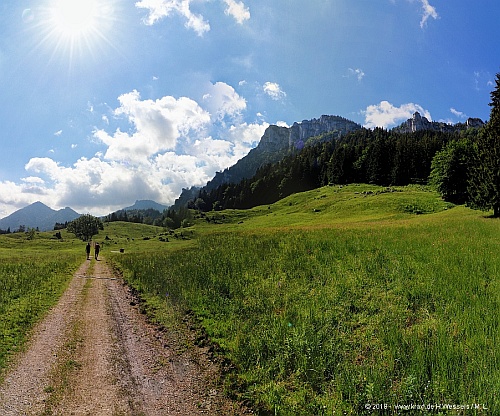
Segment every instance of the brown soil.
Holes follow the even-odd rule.
[[[150,324],[139,310],[137,301],[119,276],[115,275],[105,261],[87,261],[78,270],[66,292],[44,321],[35,328],[28,348],[15,362],[0,388],[0,414],[5,416],[34,415],[138,415],[241,415],[250,413],[222,395],[220,383],[220,368],[211,358],[207,348],[195,347],[177,332],[162,330]]]

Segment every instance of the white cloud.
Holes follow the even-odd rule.
[[[248,7],[246,7],[242,1],[230,0],[224,0],[227,6],[226,11],[225,9],[225,14],[233,17],[239,24],[243,24],[245,20],[250,20],[250,12]]]
[[[495,85],[493,81],[492,80],[491,74],[487,71],[474,71],[473,77],[474,87],[476,91],[481,91],[485,84],[488,88]]]
[[[422,4],[423,12],[422,18],[420,23],[420,27],[423,28],[425,27],[429,18],[433,18],[435,20],[439,18],[439,16],[437,12],[435,7],[434,7],[429,4],[429,0],[420,0]]]
[[[467,115],[464,113],[459,111],[454,108],[450,108],[450,112],[454,115],[460,118],[467,118]]]
[[[365,74],[363,70],[359,68],[355,69],[351,68],[348,69],[349,73],[349,76],[356,76],[356,77],[360,83],[365,76]]]
[[[190,10],[191,0],[142,0],[134,4],[138,8],[148,9],[149,15],[144,19],[144,23],[148,25],[152,25],[164,18],[169,16],[173,13],[176,13],[184,17],[186,21],[185,26],[188,28],[193,29],[200,37],[210,30],[210,26],[203,16],[195,14]]]
[[[399,107],[396,107],[387,101],[383,101],[378,104],[368,106],[364,113],[365,115],[365,122],[364,126],[367,128],[381,127],[386,128],[394,126],[403,122],[412,117],[415,112],[419,112],[422,116],[427,118],[430,122],[432,119],[430,113],[421,106],[417,104],[411,103],[404,104]]]
[[[132,160],[136,163],[147,163],[148,158],[160,152],[175,149],[178,139],[182,136],[187,136],[190,132],[202,129],[210,120],[210,114],[201,108],[194,100],[184,97],[177,99],[168,95],[155,101],[151,100],[141,100],[139,92],[135,90],[130,93],[124,94],[118,98],[121,106],[114,111],[115,116],[125,116],[134,129],[132,134],[117,129],[112,136],[103,130],[94,131],[94,137],[108,146],[104,158],[110,160]]]
[[[56,132],[53,134],[57,137],[61,136],[63,132],[64,131],[60,130]]]
[[[168,205],[174,202],[183,188],[195,185],[203,185],[213,177],[215,173],[234,164],[256,146],[268,125],[263,121],[252,123],[242,122],[243,113],[246,109],[246,102],[230,85],[220,82],[206,86],[203,100],[199,103],[190,98],[166,96],[155,100],[141,98],[140,93],[134,90],[118,97],[119,106],[111,112],[114,118],[120,118],[130,126],[110,132],[102,129],[94,131],[94,140],[106,148],[89,158],[80,158],[75,163],[64,166],[52,157],[36,157],[29,160],[24,167],[29,174],[18,184],[11,182],[0,182],[0,213],[7,215],[14,210],[39,200],[54,208],[71,207],[79,212],[103,215],[130,204],[137,199],[152,199]]]
[[[44,184],[45,182],[44,180],[38,177],[37,177],[29,176],[31,177],[21,178],[22,183],[23,182],[33,184]]]
[[[261,124],[255,123],[250,124],[244,123],[237,125],[232,125],[229,130],[229,139],[234,145],[232,157],[236,161],[248,154],[249,150],[257,145],[269,124],[265,122]]]
[[[240,114],[245,110],[247,105],[246,100],[237,93],[232,86],[222,82],[217,82],[217,83],[209,86],[208,91],[203,98],[204,103],[213,118],[221,120],[227,116],[234,117]]]
[[[278,83],[268,82],[266,82],[263,87],[264,92],[268,95],[274,100],[278,101],[283,99],[286,97],[286,93],[283,91]]]
[[[211,29],[210,25],[202,15],[193,13],[191,9],[191,4],[195,0],[142,0],[135,3],[136,8],[148,9],[148,16],[143,19],[145,25],[153,25],[164,18],[171,16],[173,14],[177,14],[185,18],[185,27],[192,29],[200,36],[202,36]],[[234,18],[238,24],[242,24],[251,17],[249,9],[242,1],[232,0],[223,0],[226,6],[225,14]],[[207,2],[207,0],[200,0],[203,2]]]
[[[275,124],[280,127],[284,127],[289,128],[290,126],[284,121],[279,121]]]

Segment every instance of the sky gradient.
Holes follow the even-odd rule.
[[[103,215],[146,198],[170,205],[185,187],[204,185],[215,173],[233,164],[255,147],[268,124],[288,125],[325,114],[342,116],[369,127],[395,127],[417,111],[432,120],[456,123],[473,116],[488,120],[490,95],[499,68],[500,10],[499,0],[307,0],[140,0],[6,0],[1,3],[0,48],[0,134],[2,157],[0,168],[0,217],[38,200],[56,209],[69,206],[81,213]]]

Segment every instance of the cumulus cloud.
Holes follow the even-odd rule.
[[[274,100],[278,101],[283,99],[286,97],[286,93],[283,91],[278,83],[268,82],[266,82],[263,87],[264,92]]]
[[[225,13],[226,15],[231,16],[240,24],[243,24],[245,21],[250,19],[250,12],[248,7],[246,7],[242,1],[230,0],[224,0],[227,6]]]
[[[412,117],[415,112],[419,112],[422,116],[427,118],[430,122],[432,119],[430,113],[421,106],[417,104],[411,103],[404,104],[399,107],[397,107],[387,101],[383,101],[378,104],[368,106],[364,113],[365,115],[365,122],[364,126],[367,128],[383,127],[384,128],[392,127],[401,123]]]
[[[31,177],[21,178],[22,183],[23,182],[33,184],[42,184],[46,182],[42,179],[38,177],[29,176]]]
[[[146,25],[153,25],[159,21],[174,14],[182,16],[185,20],[185,27],[192,29],[200,36],[202,36],[211,29],[210,25],[203,15],[193,13],[191,9],[191,4],[194,0],[142,0],[135,3],[136,8],[148,10],[148,15],[143,20]],[[225,14],[234,18],[237,23],[241,24],[250,19],[250,13],[249,9],[242,1],[232,0],[223,0],[226,6]]]
[[[221,82],[207,85],[203,99],[199,103],[191,98],[166,96],[155,100],[143,99],[138,91],[134,90],[118,97],[118,106],[109,114],[122,125],[123,130],[95,130],[93,140],[105,148],[90,158],[82,157],[72,164],[64,166],[52,157],[36,157],[29,160],[24,167],[29,174],[18,184],[11,182],[0,182],[0,213],[7,215],[14,210],[38,200],[54,208],[69,206],[81,213],[89,212],[95,215],[103,215],[132,203],[137,199],[151,199],[167,204],[173,203],[183,188],[203,185],[213,177],[215,173],[234,164],[256,146],[269,124],[262,121],[252,123],[244,122],[241,117],[246,109],[246,101],[229,85]],[[123,128],[124,123],[130,128]]]
[[[185,18],[185,26],[190,29],[193,29],[200,37],[210,30],[210,26],[203,16],[193,13],[190,8],[191,0],[142,0],[134,4],[138,8],[148,9],[149,13],[148,16],[144,19],[144,23],[148,25],[153,25],[160,20],[173,14],[178,14]]]
[[[245,110],[247,105],[246,100],[237,93],[232,86],[222,82],[218,82],[208,87],[208,91],[203,98],[205,107],[206,107],[214,119],[223,120],[226,116],[235,117]]]
[[[93,136],[108,146],[104,158],[110,160],[132,160],[138,163],[147,163],[147,159],[158,152],[170,150],[175,148],[180,137],[189,135],[190,132],[202,129],[210,120],[210,114],[201,108],[194,100],[186,97],[176,98],[169,96],[156,100],[142,100],[138,91],[135,90],[129,93],[121,95],[118,99],[121,106],[114,111],[115,116],[124,116],[134,128],[132,134],[117,129],[112,135],[103,130],[96,130]]]

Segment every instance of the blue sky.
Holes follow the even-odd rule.
[[[271,0],[5,0],[1,3],[0,46],[0,134],[2,157],[0,168],[0,218],[38,199],[54,208],[69,206],[82,213],[105,214],[141,199],[152,199],[170,205],[183,188],[206,183],[217,172],[233,164],[257,144],[268,124],[288,125],[325,114],[340,115],[371,128],[378,126],[389,128],[401,123],[417,111],[433,120],[455,123],[470,117],[489,118],[489,97],[500,62],[498,51],[500,8],[499,0]]]

